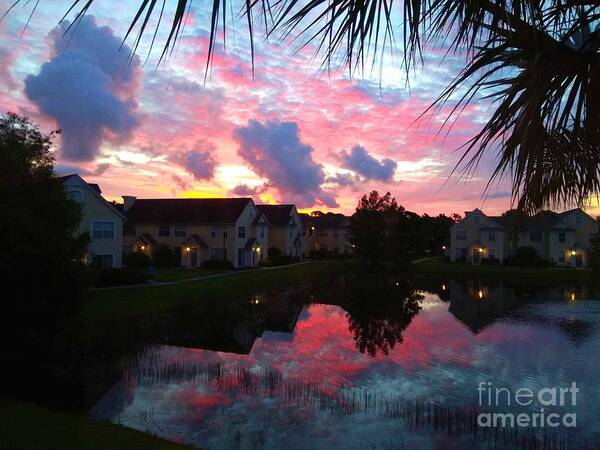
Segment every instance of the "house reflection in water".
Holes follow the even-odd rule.
[[[303,307],[303,303],[293,301],[293,295],[286,291],[280,294],[264,297],[260,295],[251,296],[247,302],[220,304],[215,304],[190,317],[187,321],[193,321],[194,325],[182,324],[179,330],[167,338],[161,340],[160,343],[173,346],[239,354],[250,354],[255,341],[263,335],[266,331],[289,334],[290,339]]]
[[[576,306],[577,302],[583,301],[587,298],[594,298],[597,294],[593,289],[576,286],[564,286],[557,288],[542,288],[516,284],[502,283],[488,283],[481,281],[443,281],[437,293],[441,299],[449,302],[449,312],[473,333],[478,334],[496,322],[508,318],[514,321],[557,327],[569,337],[576,344],[582,342],[593,330],[593,324],[575,310],[571,316],[549,319],[547,314],[537,314],[534,307],[549,308],[552,304],[567,302]]]

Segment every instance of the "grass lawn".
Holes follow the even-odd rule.
[[[81,415],[74,415],[49,409],[29,403],[0,399],[0,432],[1,440],[0,447],[13,450],[135,450],[184,450],[188,447],[172,443],[157,437],[113,424],[97,421]]]
[[[412,268],[415,273],[443,275],[454,277],[466,276],[473,277],[491,278],[501,281],[522,280],[541,281],[545,283],[584,282],[597,282],[599,277],[597,272],[587,269],[542,268],[538,267],[521,267],[498,265],[476,265],[461,263],[453,263],[445,262],[439,258],[432,258],[412,264]]]
[[[196,269],[180,267],[174,267],[172,268],[156,268],[154,280],[160,282],[165,282],[178,281],[193,278],[207,276],[225,272],[224,270],[216,269]]]
[[[83,313],[88,323],[126,319],[154,315],[159,313],[191,306],[203,301],[215,301],[238,298],[254,293],[308,282],[342,272],[345,264],[340,261],[319,261],[300,265],[269,270],[242,271],[228,276],[165,286],[147,286],[131,289],[118,289],[102,291],[94,291],[84,305]]]

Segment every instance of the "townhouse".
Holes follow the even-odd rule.
[[[126,219],[125,215],[114,205],[102,197],[100,187],[96,184],[88,183],[77,174],[71,174],[60,178],[70,199],[80,205],[82,209],[82,218],[79,229],[79,233],[88,232],[90,237],[90,241],[85,258],[86,262],[107,269],[118,268],[122,267],[123,229],[123,223]]]
[[[269,248],[275,247],[279,249],[283,255],[287,255],[296,258],[302,258],[302,245],[303,233],[302,222],[295,206],[296,205],[258,205],[257,208],[265,217],[268,224],[269,242]]]
[[[206,260],[229,260],[235,268],[254,267],[263,259],[269,240],[269,222],[251,198],[153,199],[138,199],[132,196],[123,196],[124,202],[123,208],[128,221],[125,233],[124,252],[141,251],[150,255],[159,244],[166,244],[175,251],[175,261],[185,267],[200,267]]]
[[[327,214],[318,215],[300,214],[304,226],[303,253],[306,256],[317,253],[347,254],[352,253],[352,245],[349,240],[350,234],[350,218],[342,214],[327,213]]]
[[[533,247],[538,256],[559,266],[580,268],[586,266],[589,253],[590,240],[598,231],[599,223],[579,208],[560,213],[546,212],[529,218],[520,218],[515,215],[488,216],[478,209],[465,213],[465,217],[451,227],[451,244],[447,254],[452,262],[461,261],[477,264],[483,262],[496,262],[501,264],[512,257],[518,247]]]

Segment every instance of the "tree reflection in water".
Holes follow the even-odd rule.
[[[415,291],[407,280],[386,278],[360,275],[346,277],[344,285],[344,308],[347,313],[349,329],[353,336],[358,350],[373,357],[379,354],[388,355],[395,345],[403,340],[402,334],[414,317],[422,309],[419,303],[424,297]]]

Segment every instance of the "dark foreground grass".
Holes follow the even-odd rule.
[[[414,273],[442,275],[455,278],[466,277],[474,278],[472,277],[492,279],[496,281],[538,281],[550,284],[553,283],[587,283],[600,281],[600,274],[591,270],[587,269],[542,268],[538,267],[521,267],[498,265],[477,265],[461,263],[456,263],[440,262],[439,259],[432,258],[431,260],[423,260],[410,266]]]
[[[88,323],[145,317],[196,305],[200,302],[235,299],[258,292],[300,284],[341,273],[344,269],[344,261],[319,261],[269,270],[256,270],[240,272],[228,276],[188,282],[175,285],[142,287],[130,289],[119,289],[93,292],[91,297],[84,306],[83,313]]]
[[[120,426],[91,419],[81,415],[75,415],[52,410],[29,403],[0,399],[0,448],[15,450],[153,450],[184,450],[190,448],[172,443],[157,437]]]

